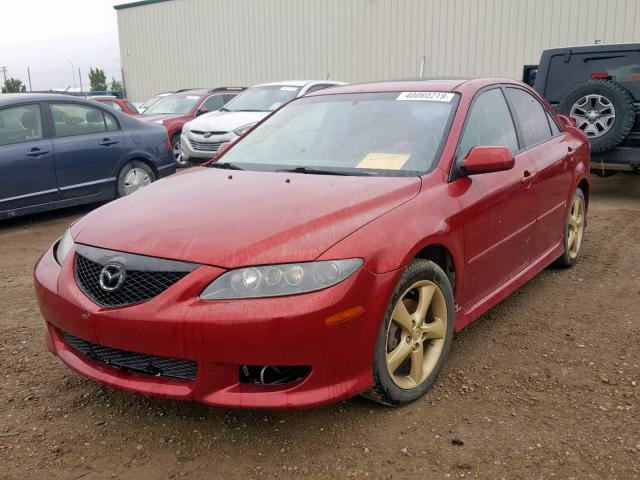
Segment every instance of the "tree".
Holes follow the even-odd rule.
[[[1,93],[7,93],[26,92],[26,87],[21,80],[13,78],[9,78],[5,80],[4,84],[1,88]]]
[[[90,91],[107,91],[106,76],[103,69],[95,68],[97,69],[90,68],[89,76],[90,86]]]
[[[115,77],[112,77],[111,87],[111,91],[114,92],[119,92],[123,91],[123,87],[122,83],[116,80]]]

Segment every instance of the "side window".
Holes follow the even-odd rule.
[[[0,145],[5,145],[26,142],[43,138],[41,114],[39,105],[22,105],[15,107],[7,108],[0,110]]]
[[[518,142],[515,128],[503,94],[499,87],[481,93],[472,104],[457,150],[457,159],[463,159],[474,146],[507,146],[514,152],[519,151]]]
[[[544,107],[533,95],[521,89],[509,87],[506,90],[506,94],[512,108],[521,133],[524,148],[543,142],[551,137],[551,130]]]
[[[225,102],[222,95],[215,95],[210,97],[205,101],[201,107],[206,109],[209,111],[214,111],[218,110],[223,107]]]
[[[335,85],[327,84],[316,84],[318,85],[314,85],[308,89],[306,93],[309,93],[317,91],[334,86]]]
[[[102,102],[104,103],[108,106],[109,106],[118,111],[122,111],[122,109],[120,105],[116,102],[110,101],[106,102]]]
[[[112,115],[105,113],[104,114],[104,118],[107,132],[108,131],[115,131],[119,129],[119,126],[116,120]]]
[[[551,129],[552,136],[555,136],[561,134],[562,132],[558,126],[555,120],[549,112],[545,110],[549,124],[549,125]]]
[[[72,103],[50,103],[54,123],[55,133],[57,137],[106,132],[107,128],[104,116],[102,110],[84,105]]]

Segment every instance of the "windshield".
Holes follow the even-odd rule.
[[[251,111],[262,112],[273,111],[297,96],[302,87],[275,85],[273,86],[254,87],[248,89],[243,93],[228,103],[224,108],[225,111]]]
[[[248,169],[265,170],[290,170],[302,167],[310,173],[332,172],[341,174],[399,176],[418,175],[432,170],[437,163],[440,151],[446,139],[458,99],[458,95],[450,93],[411,92],[385,92],[330,95],[303,98],[295,101],[276,113],[250,133],[224,155],[222,162]],[[438,100],[424,98],[430,94],[440,96]]]
[[[202,96],[194,95],[171,95],[160,100],[144,111],[143,115],[175,114],[179,114],[182,115],[190,113],[198,102],[202,99]]]
[[[154,96],[142,104],[139,108],[142,109],[146,109],[150,107],[150,106],[154,104],[162,98],[164,98],[161,96]]]

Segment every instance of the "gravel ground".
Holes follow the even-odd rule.
[[[68,222],[90,210],[85,207],[0,222],[0,417],[0,479],[70,479],[259,478],[499,478],[624,479],[640,478],[640,178],[618,176],[595,181],[582,260],[573,270],[549,268],[457,336],[448,364],[437,384],[423,399],[401,409],[389,409],[358,398],[325,407],[302,411],[264,412],[208,408],[201,405],[156,399],[104,388],[67,370],[43,345],[43,325],[33,293],[31,270],[41,252],[63,231]]]

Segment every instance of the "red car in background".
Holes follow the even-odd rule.
[[[47,347],[72,369],[107,385],[146,394],[233,407],[286,408],[317,405],[361,394],[387,405],[401,405],[420,398],[433,385],[446,360],[454,334],[509,295],[550,264],[572,267],[580,255],[590,190],[588,137],[564,117],[558,116],[538,94],[524,84],[506,79],[389,82],[335,87],[292,100],[223,151],[214,162],[144,188],[137,193],[100,207],[73,224],[39,261],[35,269],[36,293],[47,326]]]
[[[135,106],[130,102],[128,100],[110,96],[106,97],[96,97],[92,96],[86,98],[100,102],[116,110],[121,111],[127,114],[135,116],[139,115],[139,113]]]
[[[187,167],[189,163],[182,160],[180,141],[182,128],[185,123],[202,114],[218,110],[246,88],[243,87],[221,87],[213,89],[197,89],[181,90],[171,95],[163,97],[143,112],[139,119],[164,125],[167,130],[177,167]]]

